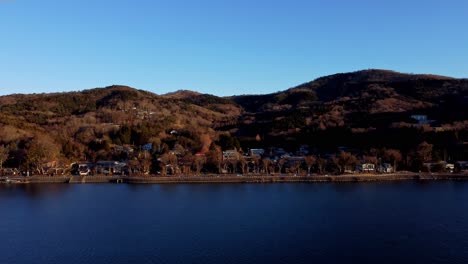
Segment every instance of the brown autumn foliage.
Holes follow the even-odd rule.
[[[312,156],[313,155],[307,155],[309,156],[305,156],[304,159],[305,162],[307,167],[307,172],[309,175],[312,167],[316,162],[317,161],[316,157]]]
[[[458,151],[455,156],[463,158],[463,142],[467,141],[467,110],[468,81],[432,75],[412,75],[382,70],[366,70],[323,77],[287,90],[271,94],[222,97],[187,91],[181,91],[166,95],[158,95],[124,86],[116,86],[65,93],[0,96],[0,144],[10,149],[7,164],[17,167],[33,167],[40,172],[43,164],[56,160],[62,163],[85,160],[94,161],[101,159],[130,160],[136,158],[142,171],[157,170],[156,161],[171,151],[177,152],[176,161],[199,152],[206,154],[206,163],[196,169],[210,168],[219,172],[222,166],[221,148],[234,147],[238,149],[280,147],[296,148],[303,144],[317,147],[314,155],[335,153],[330,149],[336,149],[337,145],[363,145],[360,156],[370,148],[387,148],[389,152],[381,155],[385,161],[405,166],[406,157],[425,163],[433,158],[428,152],[439,153],[445,149]],[[260,160],[252,162],[256,172],[261,166],[264,171],[272,172],[271,165],[284,172],[283,161],[260,165]],[[344,171],[346,167],[351,167],[354,161],[346,155],[337,157],[336,164]],[[413,114],[425,114],[436,123],[419,124],[409,117]],[[242,160],[238,164],[228,163],[223,165],[231,170],[248,171]],[[152,146],[150,158],[143,158],[137,154],[149,142]],[[114,152],[114,147],[134,147],[134,153]],[[323,172],[327,166],[320,158],[315,161],[318,172]],[[182,170],[177,162],[172,162],[160,169]],[[427,146],[417,146],[415,142],[429,141],[433,146],[431,152]],[[306,160],[305,165],[310,173],[312,163]],[[395,133],[401,137],[391,137]]]
[[[0,170],[2,170],[3,166],[3,164],[6,160],[8,157],[9,152],[8,147],[7,149],[4,145],[0,145]]]
[[[384,151],[384,159],[392,164],[393,164],[394,171],[397,171],[397,167],[398,163],[402,161],[402,155],[400,151],[395,149],[389,149]]]

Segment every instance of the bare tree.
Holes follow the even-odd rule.
[[[222,170],[219,171],[222,171],[224,173],[230,173],[229,168],[230,161],[226,159],[227,160],[222,160],[221,162]]]
[[[291,172],[295,174],[299,174],[299,169],[302,163],[301,161],[294,161],[290,167]]]
[[[339,156],[338,159],[338,163],[341,167],[341,172],[343,172],[351,169],[357,165],[357,158],[352,154],[347,152],[341,151]]]
[[[227,160],[229,165],[231,165],[232,170],[231,173],[236,173],[237,169],[238,161],[237,159],[229,159]]]
[[[178,163],[182,168],[182,173],[185,175],[191,175],[192,173],[192,165],[196,164],[195,163],[195,157],[188,151],[180,158],[179,159]]]
[[[200,137],[201,149],[200,151],[204,154],[208,152],[212,143],[212,141],[211,137],[207,134],[202,134]]]
[[[57,145],[49,138],[45,137],[37,138],[31,140],[26,159],[26,164],[28,168],[34,167],[38,173],[43,174],[44,172],[44,164],[51,161],[55,161],[59,155],[59,149]]]
[[[175,144],[173,150],[174,151],[176,155],[180,155],[181,156],[185,155],[186,150],[183,146],[179,144]]]
[[[278,172],[280,175],[282,171],[282,169],[286,161],[284,158],[280,158],[277,162]]]
[[[3,173],[3,164],[8,158],[9,150],[3,145],[1,145],[0,148],[0,173],[4,174]]]
[[[269,158],[265,158],[263,159],[262,160],[262,166],[265,172],[265,173],[270,174],[270,168],[269,168],[271,164],[271,160]]]
[[[222,153],[221,148],[218,146],[214,144],[211,144],[209,152],[207,154],[207,162],[208,162],[216,166],[218,170],[218,173],[221,173],[221,166],[223,162]]]
[[[317,161],[316,157],[312,156],[313,155],[309,155],[304,158],[304,162],[305,161],[307,168],[307,172],[309,176],[310,174],[310,172],[312,167],[316,162]]]
[[[327,163],[327,160],[322,158],[318,158],[316,162],[317,164],[317,168],[319,173],[322,174],[323,174],[325,167]]]
[[[369,156],[367,155],[363,157],[363,161],[366,163],[368,163],[372,164],[377,165],[378,161],[378,158],[375,156]]]
[[[238,160],[241,167],[241,171],[243,175],[244,174],[246,173],[246,168],[248,163],[244,156],[240,154],[239,153],[239,157]]]
[[[252,160],[253,160],[254,168],[254,173],[259,173],[259,170],[261,158],[259,155],[253,155]]]
[[[400,151],[395,149],[389,149],[384,151],[384,159],[388,161],[393,163],[393,169],[395,173],[397,170],[397,164],[402,160],[402,156]]]
[[[418,145],[417,150],[417,155],[419,159],[423,162],[426,162],[431,160],[432,159],[432,155],[433,145],[428,143],[425,141]]]
[[[147,174],[145,173],[149,173],[151,167],[152,161],[152,157],[148,151],[144,151],[143,154],[140,155],[140,160],[141,172]]]
[[[334,156],[332,156],[329,160],[330,164],[334,165],[337,169],[338,168],[339,173],[341,173],[343,170],[342,164],[339,159],[338,157]]]
[[[127,165],[129,168],[129,172],[131,175],[132,177],[132,173],[134,173],[136,168],[137,170],[139,166],[139,163],[137,159],[135,158],[128,161]]]
[[[171,153],[164,153],[160,158],[160,160],[163,166],[163,175],[167,175],[167,167],[170,166],[171,166],[172,170],[172,173],[175,173],[175,168],[174,168],[177,164],[177,156]]]
[[[408,155],[409,162],[412,164],[413,169],[417,170],[426,169],[431,169],[429,168],[424,168],[424,163],[430,161],[432,158],[432,151],[433,145],[426,142],[422,142],[417,146],[416,150],[412,150]]]
[[[206,157],[203,155],[196,155],[194,159],[195,169],[196,167],[196,173],[199,175],[201,171],[201,170],[206,162]]]

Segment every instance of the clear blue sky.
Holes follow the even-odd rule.
[[[123,0],[0,0],[0,94],[50,92],[80,90],[117,84],[123,84],[161,94],[181,89],[186,89],[219,95],[270,93],[285,89],[324,75],[370,68],[380,68],[413,73],[430,73],[468,78],[468,0],[398,0],[386,1],[364,0],[347,1],[327,0],[280,1],[268,0],[196,0],[191,1]]]

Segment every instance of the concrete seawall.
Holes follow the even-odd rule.
[[[468,175],[464,174],[427,174],[395,174],[393,175],[348,175],[326,176],[282,176],[278,175],[272,176],[263,175],[247,176],[237,176],[233,175],[227,176],[183,176],[161,177],[129,177],[125,179],[125,183],[136,184],[159,184],[182,183],[270,183],[293,182],[366,182],[389,181],[393,181],[416,180],[420,181],[433,180],[468,180]]]
[[[377,182],[413,180],[419,181],[440,180],[450,180],[454,181],[463,180],[468,180],[468,174],[420,174],[415,173],[411,174],[379,174],[375,175],[363,174],[343,175],[323,176],[325,175],[302,176],[278,175],[212,175],[190,176],[145,176],[141,177],[115,176],[38,176],[9,178],[3,177],[0,178],[0,183],[10,184],[15,183],[71,183],[75,184],[94,183],[118,183],[141,184],[166,184],[189,183],[270,183],[293,182]]]
[[[70,177],[68,176],[33,176],[29,177],[24,177],[23,179],[28,182],[31,183],[68,183]]]
[[[0,183],[22,183],[24,184],[29,183],[33,184],[50,183],[69,183],[73,184],[90,183],[109,183],[124,182],[124,177],[118,176],[68,176],[41,176],[19,177],[0,177]]]

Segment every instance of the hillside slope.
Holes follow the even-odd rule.
[[[223,97],[187,91],[180,91],[164,95],[159,95],[125,86],[116,86],[64,93],[0,96],[0,145],[8,145],[14,159],[10,165],[18,165],[25,161],[21,158],[38,142],[48,146],[55,156],[65,160],[92,159],[125,159],[111,152],[112,146],[129,145],[137,147],[150,143],[165,151],[179,147],[193,154],[198,151],[205,152],[215,145],[224,149],[238,147],[243,149],[275,146],[293,149],[305,143],[320,152],[333,150],[340,145],[358,148],[383,147],[401,147],[407,150],[423,140],[431,140],[444,147],[450,143],[445,139],[439,139],[440,135],[430,134],[429,123],[419,127],[412,115],[426,115],[433,127],[443,127],[448,131],[462,131],[449,137],[456,137],[450,144],[458,144],[466,140],[466,126],[468,118],[468,80],[432,75],[412,75],[383,70],[365,70],[326,76],[280,92],[263,95],[250,95]],[[414,133],[407,137],[401,133]]]
[[[216,138],[214,127],[237,120],[241,113],[241,109],[231,101],[209,95],[197,94],[187,97],[160,96],[152,93],[123,86],[112,86],[110,87],[93,89],[77,92],[47,94],[17,95],[4,96],[0,97],[0,144],[15,145],[20,148],[28,148],[31,141],[38,139],[44,142],[51,142],[67,159],[80,159],[90,155],[92,147],[95,153],[103,150],[108,151],[111,145],[131,144],[137,146],[151,142],[161,144],[161,140],[170,138],[170,131],[175,130],[187,134],[185,145],[190,145],[196,151],[201,148],[205,137]]]
[[[333,141],[338,137],[329,133],[324,134],[319,131],[339,130],[343,132],[352,131],[368,132],[377,129],[389,132],[392,128],[413,125],[418,122],[410,116],[415,115],[425,115],[429,120],[433,120],[432,126],[448,126],[468,120],[468,80],[434,75],[420,75],[406,74],[385,70],[365,70],[355,72],[338,74],[322,77],[281,92],[264,95],[251,95],[235,96],[230,98],[245,109],[243,119],[235,129],[236,135],[251,140],[258,134],[263,135],[265,139],[271,138],[270,143],[278,142],[279,138],[288,138],[293,139],[294,145],[303,143],[314,144],[310,138],[315,137],[322,139],[330,146],[338,144],[349,145],[350,138],[346,138],[341,141]],[[399,140],[395,139],[391,144],[396,145]],[[355,140],[355,145],[363,142]],[[339,133],[344,137],[345,133]]]

